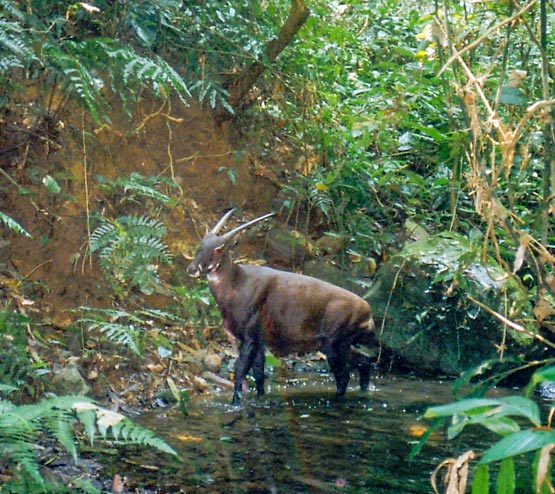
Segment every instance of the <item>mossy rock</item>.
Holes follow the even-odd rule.
[[[534,348],[534,338],[529,334],[516,331],[505,326],[501,320],[475,303],[472,299],[520,324],[530,319],[531,309],[526,292],[509,273],[505,271],[492,259],[488,259],[487,266],[480,264],[478,254],[467,238],[450,233],[432,236],[410,244],[378,270],[374,283],[365,297],[371,305],[375,316],[378,336],[383,345],[415,370],[432,374],[454,376],[487,360],[499,358],[502,352],[504,358],[531,353]],[[533,333],[534,328],[527,327]]]

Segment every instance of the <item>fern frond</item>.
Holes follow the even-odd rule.
[[[109,191],[122,187],[125,194],[124,199],[134,202],[138,202],[143,198],[147,198],[152,199],[166,205],[175,205],[176,201],[172,198],[158,189],[162,186],[170,187],[174,188],[177,187],[176,183],[169,178],[156,176],[145,176],[139,173],[133,173],[126,177],[119,177],[115,179],[110,179],[100,176],[98,180],[100,188]]]
[[[94,252],[110,245],[116,240],[117,236],[117,232],[116,227],[113,223],[106,221],[93,231],[90,238],[90,247],[92,252]]]
[[[124,417],[121,421],[113,425],[111,429],[113,435],[117,439],[121,436],[124,442],[127,443],[138,444],[152,447],[160,451],[173,455],[178,456],[174,449],[158,437],[151,431],[139,426],[130,420]]]
[[[140,332],[131,324],[107,323],[97,327],[103,333],[112,341],[127,347],[134,353],[140,356],[142,352],[139,344]]]
[[[0,14],[8,16],[20,20],[24,20],[24,15],[23,11],[19,7],[19,5],[15,2],[11,0],[3,0],[0,4]]]
[[[121,414],[98,406],[90,401],[77,401],[72,405],[79,419],[89,424],[88,428],[91,428],[91,418],[94,414],[94,428],[102,438],[109,439],[109,432],[115,441],[125,444],[134,444],[142,446],[149,446],[172,455],[178,456],[174,449],[151,431],[135,423]]]
[[[163,58],[156,56],[152,59],[141,56],[131,49],[127,48],[105,45],[103,47],[111,60],[116,62],[109,67],[112,77],[116,81],[121,80],[124,85],[140,83],[143,84],[148,84],[156,95],[167,97],[173,89],[183,103],[187,105],[187,100],[191,95],[186,83],[183,79]]]
[[[163,322],[167,321],[170,322],[183,322],[183,318],[177,314],[162,310],[158,309],[146,309],[137,311],[137,315],[143,316],[157,320]]]
[[[0,457],[10,463],[16,479],[34,487],[33,492],[47,492],[45,480],[41,477],[37,451],[38,438],[45,434],[50,435],[60,442],[73,457],[77,459],[76,438],[74,428],[76,419],[81,422],[87,435],[92,444],[97,436],[110,440],[109,433],[118,444],[134,444],[145,447],[152,447],[173,455],[178,455],[166,442],[156,436],[150,431],[134,423],[122,415],[99,406],[88,398],[72,395],[46,399],[34,404],[17,406],[6,400],[0,400]],[[11,492],[8,487],[6,492]]]
[[[150,261],[170,262],[171,256],[165,243],[158,238],[150,236],[141,236],[139,237],[134,237],[132,242],[134,247],[133,252],[129,254],[131,259]]]
[[[102,79],[94,76],[84,63],[82,51],[83,43],[76,43],[72,41],[67,41],[62,44],[49,43],[44,48],[45,63],[48,64],[50,71],[55,71],[60,76],[67,81],[68,89],[78,102],[82,104],[89,112],[95,123],[110,122],[107,111],[108,105],[101,92],[104,84]]]
[[[119,223],[124,226],[130,237],[139,237],[137,236],[145,237],[149,236],[154,237],[161,237],[167,233],[167,227],[159,220],[145,215],[143,216],[123,216],[118,219]]]
[[[24,30],[22,25],[18,22],[13,22],[0,19],[0,53],[5,52],[4,56],[11,56],[15,57],[19,60],[26,63],[37,58],[28,43],[27,39],[24,35]]]
[[[115,288],[128,290],[136,286],[142,291],[147,294],[151,293],[160,283],[157,275],[158,269],[157,263],[170,263],[172,257],[166,245],[160,238],[168,232],[166,226],[159,220],[145,216],[123,216],[115,220],[107,220],[93,231],[90,240],[91,252],[97,252],[101,268],[109,280],[115,284]]]

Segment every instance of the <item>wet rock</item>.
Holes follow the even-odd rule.
[[[489,359],[498,358],[502,349],[504,357],[533,351],[535,344],[531,336],[504,326],[501,321],[476,303],[472,299],[520,324],[530,319],[531,309],[524,291],[511,276],[489,258],[487,268],[480,264],[477,252],[466,238],[450,234],[432,236],[409,244],[397,255],[379,268],[374,283],[366,296],[373,309],[379,338],[383,345],[412,369],[434,374],[456,375]]]
[[[338,254],[343,251],[347,243],[347,239],[345,236],[341,235],[331,232],[326,232],[323,236],[316,240],[315,245],[323,254],[329,255]]]
[[[88,395],[91,391],[91,387],[84,378],[81,373],[79,366],[74,362],[70,362],[64,367],[58,366],[54,366],[52,379],[50,380],[49,389],[51,391],[58,395],[65,395],[69,394],[82,395]]]
[[[367,287],[366,281],[362,278],[353,276],[353,273],[344,271],[337,266],[329,262],[322,260],[312,260],[305,263],[302,270],[303,274],[323,280],[351,291],[361,296],[366,291]]]
[[[222,364],[222,358],[217,354],[211,351],[207,351],[202,357],[202,361],[204,369],[208,371],[217,373],[220,369]]]
[[[268,232],[267,237],[268,245],[271,257],[274,262],[278,261],[286,265],[294,265],[300,263],[305,259],[317,255],[320,251],[316,245],[311,239],[299,232],[294,230],[275,228]]]
[[[538,385],[535,391],[538,395],[547,400],[555,400],[555,382],[550,381],[546,381],[538,384]]]

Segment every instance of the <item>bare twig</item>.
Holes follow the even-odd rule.
[[[450,57],[439,72],[438,76],[442,74],[453,62],[459,59],[462,55],[478,46],[481,42],[506,25],[512,23],[535,5],[539,0],[533,0],[527,4],[515,14],[489,29],[482,35],[473,42],[467,45],[462,49]]]
[[[531,332],[521,325],[514,322],[509,319],[496,311],[487,306],[470,295],[467,294],[466,297],[471,301],[501,321],[512,329],[516,331],[527,335],[554,349],[555,349],[555,344],[548,340],[542,336],[536,333]]]

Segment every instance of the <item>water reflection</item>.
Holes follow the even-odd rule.
[[[442,460],[466,450],[464,444],[446,443],[438,436],[432,437],[430,443],[414,462],[406,460],[412,444],[427,426],[418,419],[428,405],[448,402],[452,399],[449,383],[395,378],[375,380],[375,389],[366,394],[351,388],[342,402],[333,400],[334,384],[328,377],[316,374],[304,374],[294,383],[273,386],[267,396],[261,399],[246,394],[244,408],[236,409],[227,404],[231,396],[224,392],[195,399],[190,403],[189,416],[185,417],[178,410],[155,412],[143,416],[141,422],[169,441],[183,457],[184,463],[168,462],[167,457],[157,457],[149,461],[159,469],[134,480],[138,483],[160,492],[231,493],[371,493],[378,494],[431,492],[429,480],[431,472]],[[139,472],[127,474],[131,481]],[[141,458],[138,462],[144,465],[148,460]]]

